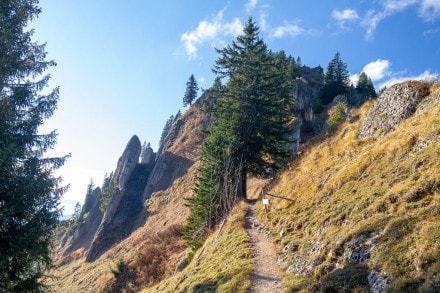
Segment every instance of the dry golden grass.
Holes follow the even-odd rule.
[[[248,242],[248,236],[244,228],[246,209],[246,203],[241,203],[232,212],[221,233],[217,240],[215,240],[217,232],[212,234],[206,241],[204,246],[199,250],[190,263],[184,270],[154,286],[143,291],[144,292],[233,292],[247,292],[250,285],[250,275],[252,271],[252,266],[253,260],[251,256],[251,249]]]
[[[372,251],[368,266],[386,273],[394,289],[401,290],[417,284],[418,288],[428,288],[439,282],[440,252],[439,246],[440,224],[440,105],[437,101],[426,110],[417,113],[400,124],[396,130],[377,140],[372,138],[363,140],[358,139],[358,130],[371,104],[365,105],[355,113],[353,118],[329,134],[323,134],[302,149],[306,150],[283,171],[271,185],[270,192],[294,198],[294,203],[276,199],[272,201],[276,209],[272,211],[268,222],[277,235],[281,229],[288,232],[286,236],[277,239],[281,244],[295,243],[299,248],[296,254],[307,259],[313,259],[309,254],[312,243],[317,241],[324,246],[318,254],[312,257],[319,260],[319,264],[306,278],[289,274],[286,281],[295,290],[309,290],[323,278],[323,268],[329,267],[342,260],[341,247],[348,241],[360,235],[369,235],[373,232],[379,235],[375,241],[376,248]],[[440,84],[436,83],[431,89],[431,94],[423,103],[440,94]]]
[[[192,196],[192,189],[198,166],[197,160],[201,142],[203,137],[201,130],[207,122],[206,115],[202,113],[199,106],[192,106],[181,117],[185,122],[177,138],[167,151],[178,157],[194,162],[182,176],[176,179],[165,189],[155,191],[145,204],[148,211],[148,218],[144,225],[135,231],[128,237],[112,247],[98,259],[91,263],[85,263],[82,250],[76,251],[66,258],[58,262],[58,266],[48,274],[54,277],[47,278],[45,283],[50,286],[52,292],[132,292],[159,282],[173,273],[177,264],[188,252],[186,245],[179,236],[180,227],[185,224],[188,214],[188,210],[184,203],[184,198]],[[127,270],[121,273],[118,280],[111,271],[121,258],[127,266]],[[154,264],[150,263],[150,259]]]

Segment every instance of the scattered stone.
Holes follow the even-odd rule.
[[[364,234],[355,239],[346,243],[343,256],[347,260],[349,264],[353,264],[364,263],[368,261],[370,257],[370,253],[372,246],[372,239],[376,236],[373,233],[372,237],[367,238]]]
[[[385,293],[388,287],[388,280],[382,276],[380,272],[372,270],[368,276],[368,281],[370,288],[370,292],[375,293]]]

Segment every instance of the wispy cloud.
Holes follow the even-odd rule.
[[[206,20],[200,21],[196,29],[182,34],[181,36],[181,40],[184,44],[185,50],[189,58],[192,59],[196,57],[198,52],[199,46],[206,42],[211,42],[213,45],[222,41],[223,38],[229,36],[236,36],[240,34],[243,29],[243,25],[240,20],[236,18],[229,22],[223,21],[223,14],[224,10],[222,10],[214,17],[210,20]]]
[[[366,73],[376,85],[376,89],[381,89],[385,87],[388,87],[394,84],[409,80],[419,80],[430,81],[435,80],[440,78],[440,74],[435,72],[431,72],[430,70],[426,70],[420,74],[405,74],[405,72],[394,72],[390,69],[391,67],[391,61],[382,59],[378,59],[374,61],[367,64],[363,67],[362,71]],[[351,83],[356,84],[360,74],[354,74],[350,76]]]
[[[426,0],[422,1],[421,6],[419,12],[419,16],[425,20],[426,21],[433,21],[440,17],[440,1],[436,0]]]
[[[424,72],[418,75],[414,75],[398,76],[392,77],[385,81],[379,84],[379,89],[386,87],[390,87],[391,85],[409,80],[414,80],[431,81],[436,80],[440,78],[440,74],[435,72],[431,72],[430,70],[425,70]]]
[[[288,25],[280,26],[276,27],[273,32],[271,37],[280,38],[287,36],[295,37],[304,33],[305,31],[306,30],[297,25],[293,25],[289,24]]]
[[[371,39],[374,33],[380,22],[389,17],[395,14],[399,13],[412,6],[418,6],[418,13],[419,17],[426,21],[433,21],[440,17],[440,1],[438,0],[383,0],[381,9],[377,10],[369,10],[363,18],[361,22],[366,29],[366,38]]]
[[[250,0],[246,3],[245,8],[247,13],[250,14],[256,7],[258,0]]]
[[[332,15],[331,16],[338,24],[341,28],[345,28],[346,21],[347,22],[352,22],[357,20],[360,18],[355,9],[350,9],[338,10],[336,9],[332,11]]]

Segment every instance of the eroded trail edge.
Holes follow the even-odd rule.
[[[285,292],[286,290],[282,285],[281,281],[282,279],[282,272],[277,262],[276,250],[275,246],[272,242],[271,237],[260,221],[256,217],[256,203],[251,201],[246,216],[246,224],[245,226],[248,233],[253,250],[253,254],[255,261],[254,271],[251,276],[251,285],[250,292],[257,292],[255,293],[264,292]]]

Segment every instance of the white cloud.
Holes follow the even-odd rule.
[[[230,36],[236,36],[240,34],[243,29],[243,25],[240,20],[236,18],[229,22],[224,22],[223,19],[223,10],[210,20],[206,20],[200,21],[196,29],[182,34],[181,40],[184,44],[186,52],[190,59],[194,59],[197,55],[198,49],[200,45],[210,40],[212,44],[221,42],[223,37]]]
[[[362,71],[366,73],[371,79],[373,82],[378,81],[382,79],[390,73],[389,68],[391,63],[387,60],[378,59],[378,60],[371,62],[364,66],[363,70]]]
[[[405,76],[393,77],[379,84],[379,89],[386,87],[390,87],[391,85],[409,80],[413,80],[432,81],[440,78],[440,74],[439,74],[435,72],[430,72],[430,70],[425,70],[424,72],[418,75],[412,76]]]
[[[405,75],[401,72],[393,72],[390,68],[391,64],[389,60],[379,59],[369,63],[364,66],[362,71],[366,73],[376,85],[376,89],[381,89],[385,87],[388,87],[394,84],[409,80],[419,80],[430,81],[435,80],[440,78],[440,74],[435,72],[430,72],[430,70],[426,70],[422,73],[418,75]],[[350,76],[350,80],[354,85],[358,82],[359,74],[355,74]]]
[[[374,82],[380,81],[382,79],[392,73],[389,71],[390,63],[388,60],[378,59],[377,60],[369,63],[364,66],[361,72],[365,72],[371,79]],[[359,78],[359,74],[354,74],[350,76],[350,80],[353,85],[357,84]]]
[[[281,38],[287,35],[293,37],[295,37],[304,33],[305,33],[305,29],[304,29],[297,25],[293,25],[287,24],[289,25],[280,26],[276,28],[275,29],[272,34],[272,37],[279,38]]]
[[[421,1],[419,0],[387,0],[385,1],[384,2],[384,8],[387,13],[392,14],[399,12],[407,8],[408,7],[417,3]]]
[[[371,39],[375,30],[380,22],[381,21],[387,16],[384,12],[377,12],[373,10],[369,10],[366,15],[364,19],[362,21],[362,25],[366,27],[367,28],[366,35],[366,39]]]
[[[332,11],[332,18],[336,20],[338,23],[340,27],[344,28],[346,22],[349,21],[354,21],[358,19],[359,19],[359,15],[357,14],[356,10],[352,9],[336,10],[336,9]]]
[[[440,0],[384,0],[382,3],[382,7],[379,11],[373,10],[369,10],[366,14],[361,23],[366,29],[366,38],[368,39],[372,38],[374,32],[381,21],[388,17],[401,12],[409,7],[417,5],[418,7],[418,13],[419,17],[426,21],[433,21],[440,17]]]
[[[440,1],[438,0],[423,0],[419,11],[419,16],[425,20],[426,21],[433,21],[440,17]]]
[[[266,31],[267,27],[267,15],[265,13],[261,13],[260,15],[260,19],[259,21],[261,30],[264,31]]]
[[[252,12],[255,8],[257,4],[258,0],[250,0],[246,3],[245,7],[246,11],[248,14]]]

